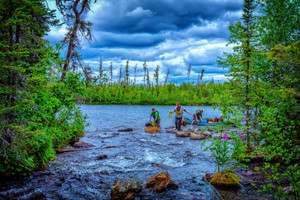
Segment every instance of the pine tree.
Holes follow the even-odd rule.
[[[83,70],[86,80],[86,86],[88,87],[92,84],[94,79],[93,76],[94,73],[93,72],[89,66],[85,66]]]
[[[149,73],[149,70],[147,69],[146,77],[147,81],[147,84],[150,89],[151,86]]]
[[[165,79],[165,84],[164,82],[165,86],[168,82],[169,76],[169,69],[168,67],[167,72]]]
[[[145,60],[143,65],[144,75],[144,88],[146,84],[146,79],[147,69],[147,65]]]
[[[104,74],[103,68],[102,55],[100,56],[99,67],[99,84],[102,85],[103,84],[103,80]]]
[[[134,80],[133,85],[136,85],[137,71],[137,63],[134,68]]]
[[[79,75],[75,75],[71,73],[67,75],[64,83],[59,81],[60,77],[55,73],[60,67],[59,56],[44,38],[51,26],[59,22],[55,19],[54,11],[50,11],[43,1],[35,0],[0,0],[0,44],[1,48],[0,61],[0,143],[0,176],[7,175],[11,175],[15,176],[30,173],[34,170],[41,169],[46,167],[46,162],[54,158],[55,154],[53,148],[57,148],[64,143],[70,142],[72,137],[78,137],[78,131],[83,130],[85,121],[82,115],[76,107],[74,99],[74,90],[80,95],[80,89],[83,85]],[[47,75],[52,72],[51,78]]]
[[[113,64],[111,61],[110,66],[110,80],[112,86],[113,80]]]
[[[68,27],[68,32],[62,42],[63,45],[68,44],[68,48],[61,78],[63,81],[66,73],[69,69],[69,66],[72,59],[74,63],[72,64],[76,69],[76,62],[80,62],[80,55],[78,51],[80,45],[79,34],[88,41],[92,41],[93,37],[90,29],[92,24],[93,23],[87,22],[82,20],[82,16],[83,12],[88,12],[90,9],[93,0],[56,0],[56,4],[59,10],[63,16]],[[73,22],[73,24],[69,23]]]
[[[242,18],[242,22],[238,22],[234,24],[230,24],[229,29],[231,33],[229,40],[229,44],[236,44],[233,48],[234,53],[225,53],[226,58],[224,59],[220,58],[219,63],[225,67],[230,67],[229,72],[230,82],[232,82],[233,87],[230,92],[229,90],[227,95],[231,95],[235,96],[237,100],[236,104],[245,112],[246,130],[248,147],[250,147],[250,123],[250,110],[254,103],[249,101],[255,98],[250,99],[251,94],[253,97],[253,89],[251,92],[251,86],[253,83],[253,78],[255,75],[254,67],[255,55],[255,47],[257,30],[256,29],[255,18],[253,15],[256,5],[254,4],[254,0],[244,0],[244,5]]]
[[[128,85],[129,85],[129,60],[126,61],[125,72],[125,78],[124,76],[125,80],[125,84]]]
[[[159,78],[159,70],[160,66],[158,64],[157,67],[156,66],[154,74],[153,77],[154,75],[154,79],[155,81],[157,86],[158,86]]]
[[[187,90],[189,90],[189,83],[191,71],[191,62],[188,67],[188,72],[187,73],[188,79],[188,83]]]
[[[122,66],[120,66],[119,71],[119,88],[122,84]]]

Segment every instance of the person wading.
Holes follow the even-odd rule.
[[[151,117],[153,117],[154,121],[156,125],[156,126],[160,126],[160,117],[158,111],[155,110],[155,108],[152,108],[152,112],[150,114],[150,120],[148,121],[151,121]]]
[[[177,130],[180,131],[182,118],[183,114],[183,110],[184,111],[191,115],[191,113],[190,113],[182,107],[180,103],[178,102],[177,101],[176,106],[174,111],[169,111],[173,113],[175,112],[176,113],[175,118],[175,125]]]
[[[193,116],[193,120],[191,124],[192,124],[192,126],[195,121],[198,122],[202,122],[203,118],[202,114],[204,111],[204,109],[199,110],[201,109],[197,109],[195,114]]]

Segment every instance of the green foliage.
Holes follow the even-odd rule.
[[[43,38],[49,29],[49,25],[57,24],[52,12],[38,0],[29,1],[25,0],[13,0],[9,1],[1,1],[0,12],[1,19],[0,22],[0,44],[1,48],[0,57],[0,71],[1,75],[0,80],[0,145],[0,176],[13,176],[26,175],[38,169],[45,169],[47,162],[55,157],[55,149],[61,148],[64,143],[67,144],[74,138],[82,136],[82,131],[85,125],[85,119],[80,110],[76,107],[75,94],[80,95],[84,86],[80,76],[68,72],[65,82],[61,82],[58,74],[60,67],[61,61],[54,49]]]
[[[84,99],[84,102],[88,104],[122,104],[145,105],[153,104],[156,105],[170,105],[174,104],[179,101],[187,105],[215,105],[219,102],[215,101],[219,98],[219,94],[228,86],[226,84],[212,83],[207,84],[203,83],[198,87],[195,85],[189,85],[189,91],[187,91],[187,84],[184,83],[178,86],[174,84],[170,83],[171,84],[157,85],[149,87],[129,85],[123,84],[119,85],[115,85],[105,84],[106,85],[93,84],[87,88],[85,90],[83,97],[79,99]],[[211,88],[212,92],[212,97],[209,92]]]
[[[266,163],[264,170],[270,172],[269,183],[263,186],[263,193],[270,193],[277,198],[288,198],[292,196],[295,199],[299,199],[299,164],[300,150],[299,146],[300,130],[299,124],[300,118],[300,97],[299,68],[300,64],[299,43],[300,36],[299,27],[299,20],[300,14],[298,1],[264,0],[257,1],[260,5],[259,16],[255,20],[251,20],[250,11],[252,6],[249,5],[250,0],[245,0],[244,8],[243,23],[239,22],[229,27],[231,34],[229,41],[234,44],[234,53],[225,53],[226,59],[220,59],[220,63],[225,67],[229,67],[229,71],[232,78],[229,85],[233,89],[225,91],[219,100],[222,104],[221,109],[227,119],[233,118],[237,119],[245,117],[245,125],[237,126],[250,134],[251,129],[251,141],[258,146],[251,146],[258,152],[264,155]],[[283,180],[289,180],[289,185],[292,189],[289,193],[282,188]],[[231,107],[232,103],[238,105],[237,107]]]
[[[233,131],[232,130],[230,136],[225,133],[222,136],[222,138],[213,140],[210,145],[205,148],[204,147],[204,151],[211,150],[212,156],[216,159],[216,163],[218,168],[218,172],[228,170],[230,165],[233,167],[236,165],[246,167],[246,165],[242,164],[241,161],[245,161],[245,153],[247,148],[246,147],[245,142],[243,139],[243,135],[241,135],[237,136],[235,132]],[[214,130],[223,132],[223,127],[219,126],[217,126]],[[203,148],[206,142],[202,142],[201,147]],[[231,139],[228,138],[231,137]]]

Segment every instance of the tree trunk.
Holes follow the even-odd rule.
[[[73,6],[73,10],[75,14],[75,21],[73,25],[73,28],[71,34],[69,43],[68,48],[66,59],[63,67],[63,71],[62,74],[61,79],[64,80],[66,73],[68,70],[70,62],[72,55],[74,44],[76,37],[78,29],[78,26],[80,22],[80,16],[82,12],[78,12],[77,7],[80,1],[81,0],[76,0]],[[82,7],[82,11],[84,10],[85,4],[83,4]]]

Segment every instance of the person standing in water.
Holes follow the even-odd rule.
[[[183,114],[183,111],[186,112],[191,115],[191,113],[190,113],[181,106],[180,102],[178,102],[177,101],[176,106],[174,111],[169,111],[173,113],[176,112],[175,119],[175,125],[177,130],[180,131],[182,118]]]

